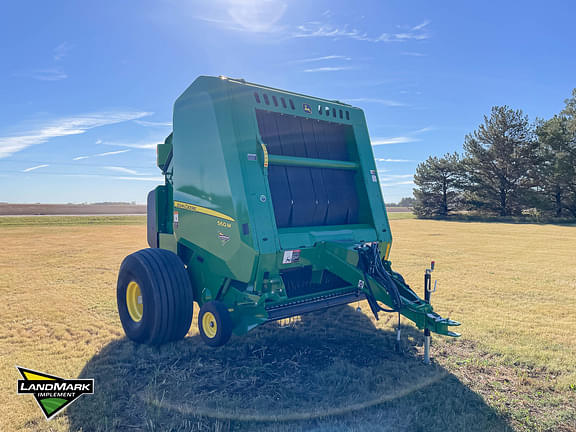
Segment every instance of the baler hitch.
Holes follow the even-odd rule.
[[[431,275],[436,263],[432,260],[430,268],[426,269],[424,285],[424,301],[412,290],[401,275],[392,270],[390,261],[381,259],[378,244],[372,244],[362,244],[355,247],[359,254],[358,267],[363,273],[362,289],[365,294],[372,312],[377,320],[379,312],[396,312],[407,317],[416,323],[418,327],[424,329],[424,360],[427,365],[430,361],[429,354],[431,330],[437,333],[454,337],[461,335],[451,331],[447,327],[459,326],[460,323],[441,316],[434,312],[430,303],[431,293],[436,291],[437,284],[435,280],[432,290]],[[400,351],[400,319],[398,319],[396,349]],[[381,288],[375,292],[371,283]],[[382,307],[378,301],[385,303],[389,308]]]

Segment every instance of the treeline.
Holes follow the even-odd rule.
[[[463,154],[454,153],[439,157],[431,157],[418,165],[414,178],[415,214],[420,217],[445,217],[457,212],[471,212],[484,215],[511,216],[522,215],[544,215],[557,218],[566,217],[576,218],[576,88],[565,102],[565,108],[549,120],[537,119],[533,124],[521,110],[514,110],[506,106],[495,106],[478,129],[465,137]]]

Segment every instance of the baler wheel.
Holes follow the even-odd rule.
[[[223,346],[230,339],[233,328],[233,324],[228,309],[222,302],[216,301],[211,301],[204,304],[201,308],[199,313],[198,322],[201,337],[206,344],[213,347]]]
[[[127,337],[134,341],[152,345],[156,345],[181,339],[185,336],[191,326],[193,307],[192,289],[189,278],[183,263],[177,255],[166,249],[144,249],[127,256],[122,263],[119,273],[117,285],[117,302],[120,319]]]

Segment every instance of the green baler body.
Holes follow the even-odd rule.
[[[158,164],[166,178],[166,183],[154,191],[156,236],[153,245],[176,252],[187,266],[194,292],[194,299],[201,305],[214,299],[225,303],[232,316],[235,333],[242,334],[261,323],[360,299],[366,275],[358,267],[357,244],[377,242],[386,260],[392,239],[363,110],[339,102],[320,99],[253,84],[240,80],[204,76],[198,78],[177,100],[174,107],[173,132],[158,148]],[[447,323],[426,316],[432,312],[431,305],[416,298],[416,305],[401,312],[420,327],[448,335]],[[371,279],[376,299],[390,305],[390,299],[384,289]]]

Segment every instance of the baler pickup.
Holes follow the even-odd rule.
[[[148,249],[129,255],[122,264],[118,282],[118,307],[126,334],[135,341],[156,344],[183,338],[190,326],[194,301],[200,305],[198,322],[201,336],[208,345],[217,346],[227,342],[232,332],[243,334],[260,324],[313,311],[366,299],[376,317],[382,311],[402,314],[427,333],[460,336],[449,329],[460,324],[434,313],[427,293],[422,300],[390,265],[389,256],[392,238],[363,111],[341,102],[321,99],[222,77],[199,77],[177,100],[174,107],[173,132],[158,148],[158,165],[165,177],[165,183],[151,192],[148,198]]]

